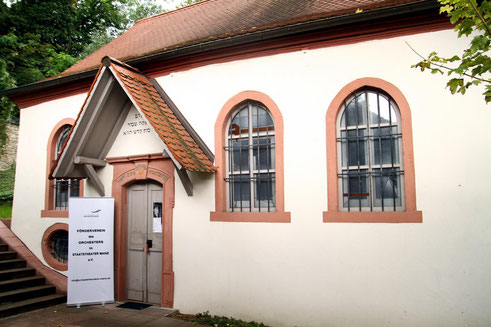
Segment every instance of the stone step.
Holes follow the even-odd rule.
[[[17,257],[17,253],[13,251],[1,251],[0,249],[0,260],[6,260],[15,259]]]
[[[28,299],[46,296],[52,294],[56,293],[56,288],[51,285],[40,285],[26,288],[11,290],[4,292],[0,293],[0,303],[16,302]]]
[[[0,270],[0,281],[4,280],[20,278],[30,276],[34,276],[35,274],[35,269],[31,268],[15,268],[17,269]]]
[[[0,244],[0,251],[8,251],[8,245],[6,244]]]
[[[3,270],[8,270],[18,268],[22,268],[26,267],[26,261],[22,259],[11,259],[7,260],[0,260],[0,271]]]
[[[25,277],[5,280],[4,281],[0,281],[0,292],[3,292],[11,290],[25,288],[34,286],[43,285],[45,282],[45,278],[40,276],[27,276],[29,277]]]
[[[22,301],[3,304],[0,304],[0,317],[3,317],[37,309],[61,303],[66,302],[66,296],[58,294],[52,294],[46,296],[28,299]]]

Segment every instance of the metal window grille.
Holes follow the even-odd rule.
[[[80,181],[77,179],[60,179],[56,180],[53,186],[54,188],[54,192],[55,210],[64,210],[68,209],[68,201],[69,197],[80,197]]]
[[[77,179],[57,179],[53,185],[54,189],[54,206],[55,210],[66,210],[68,207],[68,197],[79,197],[80,187],[80,181]],[[66,140],[72,127],[71,125],[64,125],[61,130],[58,137],[56,147],[56,158],[60,155],[61,151]]]
[[[338,175],[341,211],[399,211],[404,210],[404,173],[402,161],[402,138],[399,111],[395,103],[387,94],[375,89],[363,89],[356,92],[345,101],[339,117],[337,127],[338,163]]]
[[[275,183],[275,132],[274,123],[270,113],[263,105],[257,102],[247,101],[239,106],[232,115],[227,131],[225,148],[227,160],[227,176],[225,180],[228,187],[228,207],[230,211],[248,212],[257,211],[271,212],[276,210]]]
[[[68,232],[64,230],[55,231],[51,237],[51,245],[50,243],[51,251],[51,255],[58,261],[62,263],[67,263],[68,259]]]

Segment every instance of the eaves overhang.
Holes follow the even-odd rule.
[[[370,10],[359,13],[346,14],[341,16],[329,17],[256,31],[248,30],[236,35],[231,36],[223,35],[207,41],[199,40],[192,44],[177,45],[173,48],[135,58],[120,58],[128,64],[138,68],[147,64],[175,59],[191,55],[199,54],[211,51],[265,41],[337,28],[348,25],[365,24],[391,18],[401,17],[423,13],[438,15],[440,6],[436,0],[424,0],[416,3],[405,4],[384,8]],[[65,76],[52,78],[11,89],[0,90],[0,95],[17,98],[35,91],[68,85],[74,82],[90,81],[97,74],[97,68]]]

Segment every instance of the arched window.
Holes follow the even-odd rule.
[[[276,210],[275,179],[275,129],[273,120],[270,113],[264,106],[257,102],[249,100],[239,105],[231,116],[228,126],[226,140],[227,175],[226,179],[228,192],[227,201],[227,207],[229,211],[246,211],[271,212]]]
[[[328,196],[328,211],[323,213],[323,222],[385,222],[389,223],[412,222],[422,222],[422,212],[416,210],[416,199],[414,165],[412,142],[411,114],[408,102],[398,88],[383,80],[376,78],[361,78],[348,84],[336,95],[328,109],[326,116],[326,141]]]
[[[66,210],[68,207],[68,197],[79,197],[80,193],[80,183],[78,179],[56,179],[54,185],[54,210]],[[61,152],[72,126],[70,125],[66,125],[62,127],[62,128],[57,140],[56,149],[56,154],[55,159],[59,156]]]
[[[271,98],[263,93],[255,91],[244,91],[237,94],[227,101],[220,112],[215,125],[215,164],[218,169],[215,175],[215,211],[210,213],[210,221],[235,222],[288,223],[292,220],[290,212],[285,212],[284,203],[283,119],[279,108]]]
[[[46,167],[47,175],[45,193],[45,206],[43,210],[41,210],[41,217],[68,217],[68,197],[74,197],[83,196],[83,181],[76,179],[71,179],[65,180],[61,179],[55,180],[50,180],[48,177],[53,164],[54,164],[56,159],[61,152],[64,144],[74,123],[74,119],[66,118],[56,124],[49,137],[47,147],[47,156]]]
[[[404,169],[402,159],[402,138],[399,109],[390,96],[377,89],[364,88],[354,93],[345,100],[338,115],[337,131],[338,177],[340,208],[344,211],[404,211],[404,206]]]

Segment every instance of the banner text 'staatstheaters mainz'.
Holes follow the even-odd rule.
[[[113,250],[114,198],[69,198],[69,226],[68,291],[67,305],[77,305],[114,302]]]

